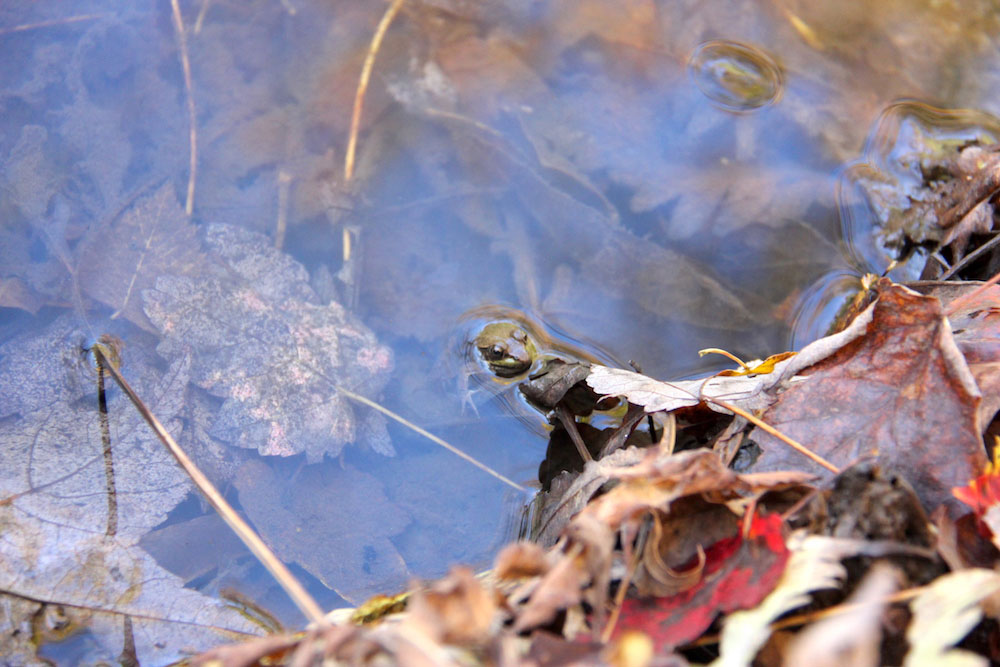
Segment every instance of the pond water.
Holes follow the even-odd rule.
[[[187,612],[221,599],[251,600],[293,628],[303,622],[297,610],[198,498],[117,389],[109,390],[109,429],[119,501],[116,530],[111,529],[95,374],[81,350],[106,332],[124,341],[122,368],[160,418],[326,608],[352,604],[463,562],[483,569],[512,532],[525,495],[351,397],[360,394],[431,432],[528,490],[546,449],[544,417],[521,403],[511,385],[487,376],[469,355],[469,341],[492,319],[522,320],[545,334],[548,348],[620,365],[633,361],[655,378],[680,378],[724,367],[696,351],[715,346],[752,359],[802,345],[821,334],[863,276],[912,251],[898,243],[898,203],[920,177],[920,155],[973,141],[995,142],[1000,126],[1000,15],[992,3],[734,1],[717,3],[591,0],[489,3],[440,0],[405,3],[385,33],[364,99],[354,166],[345,174],[355,90],[385,4],[296,0],[242,3],[200,1],[179,3],[15,2],[0,8],[0,212],[0,445],[5,463],[0,495],[17,498],[1,508],[19,539],[2,547],[4,590],[89,611],[63,647],[75,657],[119,654],[122,613],[160,620],[134,632],[139,653],[155,663],[180,646],[206,646],[216,635],[186,635]],[[100,561],[64,589],[47,583],[73,569],[51,564],[85,551]],[[889,275],[899,279],[919,276],[923,249]],[[103,572],[129,570],[120,587],[94,592]],[[219,616],[202,625],[249,631]],[[161,591],[140,582],[169,581]]]

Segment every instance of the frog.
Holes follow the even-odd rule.
[[[529,371],[539,356],[535,342],[528,332],[518,324],[508,321],[498,321],[486,325],[476,337],[473,343],[480,356],[493,374],[500,378],[509,379],[523,375]]]

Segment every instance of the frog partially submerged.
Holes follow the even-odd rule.
[[[513,378],[527,373],[538,357],[537,347],[529,333],[515,322],[501,321],[488,324],[476,337],[473,343],[483,360],[495,376],[506,379]]]

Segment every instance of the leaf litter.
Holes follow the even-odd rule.
[[[510,545],[498,557],[493,583],[473,584],[460,569],[429,587],[450,592],[450,601],[389,617],[375,627],[339,626],[299,643],[298,651],[331,651],[342,659],[361,642],[378,656],[452,662],[507,649],[528,657],[544,643],[550,653],[603,662],[635,637],[646,637],[654,654],[683,662],[687,643],[714,645],[718,664],[743,664],[820,651],[867,665],[895,654],[906,664],[928,664],[947,659],[986,664],[989,648],[976,638],[974,653],[951,648],[977,625],[988,636],[997,626],[981,620],[996,583],[993,570],[961,569],[948,575],[935,551],[937,541],[927,516],[960,517],[971,503],[982,527],[977,540],[989,539],[997,498],[994,466],[988,465],[982,438],[996,409],[980,410],[983,395],[979,383],[990,383],[996,358],[992,326],[994,290],[914,284],[921,292],[940,292],[940,300],[882,278],[866,294],[869,303],[844,329],[789,355],[743,365],[743,370],[699,380],[661,382],[634,372],[595,366],[575,388],[554,383],[544,391],[548,410],[579,404],[577,418],[589,415],[602,396],[622,396],[648,413],[673,412],[684,430],[706,419],[727,423],[733,407],[760,415],[737,431],[718,431],[738,443],[739,473],[713,453],[711,436],[696,449],[676,452],[676,439],[643,448],[627,448],[554,479],[548,492],[537,497],[532,535],[549,548],[529,543]],[[840,474],[823,470],[757,424],[761,421],[793,437],[835,463]],[[462,634],[446,604],[476,606],[490,630]],[[792,622],[808,627],[794,642],[783,644],[777,618],[805,608]],[[479,605],[467,599],[470,584],[481,600],[483,585],[504,603]],[[901,603],[910,610],[901,621],[872,629]],[[597,392],[593,401],[563,402],[569,390]],[[947,608],[933,597],[945,590],[959,590]],[[943,633],[920,630],[923,622],[944,623]],[[418,626],[425,645],[414,649],[413,634]],[[722,634],[705,636],[715,626]]]

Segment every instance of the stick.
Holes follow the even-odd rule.
[[[152,429],[217,512],[284,589],[291,599],[312,623],[321,624],[326,622],[322,609],[284,565],[245,521],[236,512],[176,442],[116,368],[107,360],[100,346],[94,346],[93,351],[102,367],[111,375]]]

